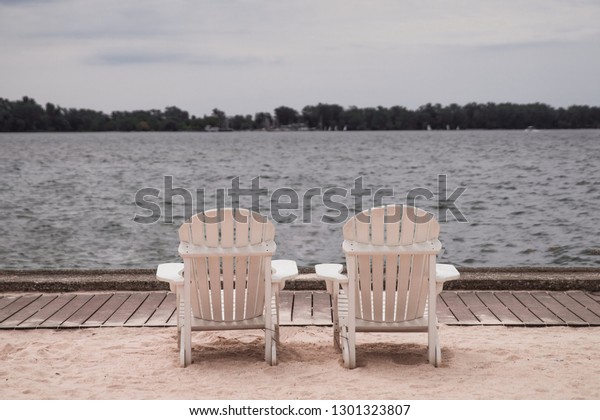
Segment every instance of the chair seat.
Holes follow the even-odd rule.
[[[202,319],[193,317],[191,326],[192,330],[197,331],[231,330],[257,329],[261,329],[265,328],[265,315],[257,317],[238,321],[215,321]]]
[[[428,317],[422,317],[414,320],[399,322],[379,322],[356,319],[356,331],[359,332],[427,332],[428,326]]]

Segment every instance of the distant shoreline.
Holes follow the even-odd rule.
[[[412,110],[402,106],[360,108],[353,106],[344,108],[340,105],[320,103],[303,107],[301,111],[285,106],[279,106],[271,112],[257,112],[253,115],[227,115],[225,111],[215,108],[210,115],[196,116],[175,106],[170,106],[162,110],[113,111],[109,114],[89,109],[66,108],[50,103],[42,106],[33,99],[25,96],[20,100],[11,101],[0,97],[0,132],[172,132],[273,131],[366,131],[417,130],[502,130],[600,129],[600,106],[577,105],[556,108],[542,103],[519,104],[513,103],[468,103],[464,105],[452,104],[445,106],[429,103]]]
[[[143,133],[167,133],[171,134],[176,133],[184,134],[188,133],[211,134],[236,133],[308,133],[323,133],[327,132],[340,133],[344,133],[344,131],[318,130],[319,129],[303,130],[282,130],[278,129],[262,130],[238,130],[216,131],[193,130],[179,131],[168,131],[164,130],[156,131],[121,131],[117,130],[107,131],[52,131],[48,130],[44,131],[0,131],[0,135],[5,134],[91,134],[95,133],[100,134],[109,134],[113,133],[117,134],[134,133],[138,134]],[[419,130],[413,129],[399,130],[347,130],[346,133],[386,132],[422,132],[424,131],[433,133],[460,132],[475,132],[479,131],[488,132],[502,131],[523,132],[529,131],[525,129],[513,129],[499,128],[495,129],[473,128],[472,129],[450,130],[435,129],[429,130]],[[548,129],[539,129],[535,132],[539,132],[586,131],[600,130],[600,128],[552,128]]]

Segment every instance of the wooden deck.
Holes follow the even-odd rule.
[[[160,327],[175,326],[175,295],[165,292],[104,292],[100,293],[30,294],[0,295],[0,329],[67,328],[112,327],[118,326],[131,327]],[[443,291],[438,300],[438,316],[440,323],[450,325],[560,326],[600,326],[600,293],[577,291],[556,292],[548,291]],[[325,292],[315,291],[284,291],[281,296],[280,323],[287,326],[316,325],[332,325],[331,300]]]

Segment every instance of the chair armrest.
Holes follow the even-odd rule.
[[[340,272],[344,271],[343,270],[343,264],[317,264],[315,267],[317,277],[324,279],[326,282],[327,291],[331,294],[333,294],[333,287],[334,283],[341,284],[348,284],[348,277]]]
[[[296,262],[292,260],[272,260],[271,263],[271,275],[273,283],[285,283],[285,281],[298,275],[298,270]]]
[[[344,274],[340,274],[343,270],[343,264],[316,264],[315,269],[317,276],[325,280],[335,281],[341,283],[348,283],[348,277]]]
[[[175,292],[177,287],[183,285],[184,283],[183,273],[184,265],[183,263],[165,263],[159,265],[157,269],[156,276],[157,280],[168,282],[170,286],[171,291]]]
[[[436,264],[436,281],[437,291],[438,295],[443,289],[444,282],[454,280],[460,278],[460,274],[454,265],[448,264]]]
[[[436,264],[436,282],[442,282],[459,279],[460,278],[460,274],[454,265],[448,264]]]

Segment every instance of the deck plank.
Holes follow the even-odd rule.
[[[484,304],[502,323],[502,325],[523,325],[521,321],[496,297],[494,292],[489,292],[475,292],[480,299]]]
[[[177,318],[179,316],[176,310],[176,306],[173,311],[166,324],[168,326],[177,326],[178,321]]]
[[[17,296],[2,296],[0,300],[0,310],[4,308],[15,301],[21,298],[23,296],[19,295],[15,295]]]
[[[567,294],[596,315],[600,317],[600,303],[597,301],[591,298],[589,293],[586,293],[582,291],[568,291]]]
[[[561,304],[567,308],[577,316],[590,325],[594,325],[595,326],[600,325],[600,317],[590,311],[583,305],[564,292],[550,292],[550,295],[555,299]]]
[[[479,298],[474,292],[462,292],[458,294],[458,295],[463,302],[483,325],[498,325],[503,324],[487,307]]]
[[[544,322],[539,318],[525,306],[508,291],[498,291],[493,293],[522,323],[528,326],[543,326]]]
[[[2,328],[16,328],[22,323],[39,311],[57,297],[59,295],[43,295],[37,299],[13,315],[2,322]]]
[[[326,292],[314,292],[312,295],[312,325],[333,325],[332,310],[332,306],[330,294]]]
[[[90,300],[94,296],[89,294],[74,294],[73,298],[47,319],[39,325],[46,328],[58,328],[71,316],[82,306]],[[72,326],[66,325],[63,327],[70,327]]]
[[[119,292],[117,293],[109,293],[109,297],[105,303],[90,317],[83,323],[82,327],[98,327],[103,325],[120,307],[129,297],[131,294],[131,292]]]
[[[444,324],[452,325],[457,323],[457,320],[451,312],[446,304],[440,294],[437,297],[437,310],[436,310],[438,318],[438,322]],[[443,294],[447,292],[442,292]]]
[[[3,322],[17,313],[22,310],[33,302],[38,299],[43,295],[39,294],[32,294],[30,295],[25,295],[13,301],[6,306],[0,310],[0,322]]]
[[[26,320],[19,325],[19,328],[37,328],[45,321],[57,312],[64,306],[70,302],[76,295],[70,294],[59,294],[49,303],[35,313]]]
[[[279,318],[280,325],[291,325],[292,321],[292,312],[294,296],[293,292],[289,291],[282,291],[279,296],[280,312],[279,311],[280,320]]]
[[[123,304],[104,322],[103,326],[123,326],[126,322],[136,311],[149,296],[149,292],[140,293],[136,292],[132,292]]]
[[[588,323],[577,316],[572,312],[565,307],[555,299],[547,292],[543,291],[537,291],[531,293],[532,296],[563,321],[568,325],[581,326],[588,325]]]
[[[442,295],[442,298],[448,307],[451,312],[457,320],[458,324],[469,325],[476,325],[481,323],[459,297],[456,292],[447,292]]]
[[[102,293],[93,295],[91,299],[85,303],[75,312],[66,320],[60,326],[69,327],[79,327],[83,326],[88,319],[100,308],[106,303],[111,296],[110,294]]]
[[[148,297],[139,307],[129,318],[124,325],[127,326],[143,326],[150,318],[156,310],[165,299],[167,294],[166,292],[162,292],[156,293],[150,293]]]
[[[175,312],[176,308],[176,293],[168,293],[165,298],[152,315],[145,324],[145,326],[165,326],[169,325],[169,320]],[[176,319],[175,324],[176,326]]]
[[[303,291],[295,291],[294,294],[293,310],[292,315],[292,320],[291,325],[310,325],[312,321],[312,293]]]
[[[550,326],[565,325],[565,322],[563,321],[531,295],[531,292],[525,291],[513,291],[512,293],[514,297],[518,300],[540,319],[546,326]]]

